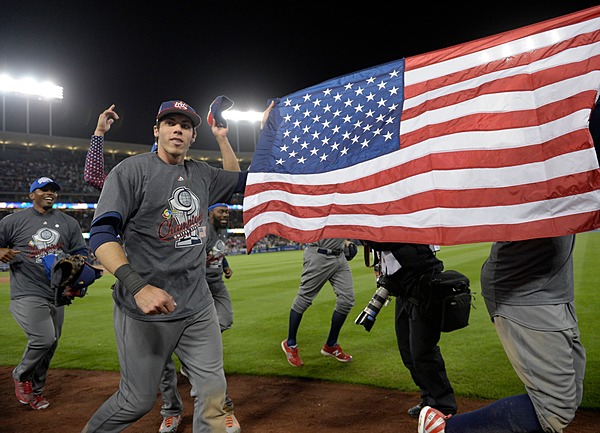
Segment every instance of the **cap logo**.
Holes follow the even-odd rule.
[[[178,101],[174,103],[174,107],[177,108],[183,109],[184,110],[188,110],[188,105],[181,101]]]
[[[34,181],[30,186],[30,193],[31,193],[36,189],[40,189],[49,184],[54,184],[56,191],[60,190],[60,186],[52,179],[48,177],[42,177]]]
[[[176,114],[179,113],[184,115],[190,118],[194,127],[198,127],[201,123],[201,119],[192,107],[184,102],[180,100],[173,100],[171,101],[166,101],[161,104],[159,110],[157,114],[156,120],[158,123],[160,119],[168,114],[172,113]]]

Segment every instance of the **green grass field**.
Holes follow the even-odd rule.
[[[230,290],[235,312],[233,328],[223,334],[226,373],[268,376],[286,376],[303,377],[397,389],[404,391],[417,391],[401,361],[396,344],[393,323],[393,304],[382,309],[370,333],[353,321],[370,300],[376,288],[372,269],[365,268],[360,251],[351,263],[355,285],[356,303],[340,336],[341,346],[355,358],[351,364],[341,364],[321,355],[320,348],[326,338],[335,300],[330,286],[326,285],[304,316],[298,336],[301,355],[305,364],[302,368],[293,368],[286,361],[279,343],[286,337],[289,310],[297,289],[302,266],[302,251],[296,251],[227,257],[235,273],[227,283]],[[444,261],[446,269],[456,269],[470,277],[475,298],[468,327],[442,336],[440,345],[446,362],[449,376],[457,395],[476,398],[495,399],[523,392],[523,387],[504,354],[479,292],[479,271],[491,245],[486,243],[443,247],[438,256]],[[119,370],[112,321],[112,301],[110,287],[115,278],[108,274],[91,286],[87,296],[66,307],[66,318],[62,338],[50,368],[81,368],[91,370]],[[600,272],[597,265],[600,252],[600,233],[593,232],[578,235],[575,260],[576,306],[583,343],[588,351],[583,408],[600,410],[600,320],[596,312],[600,307]],[[8,283],[0,283],[0,307],[5,313],[0,321],[3,349],[0,353],[0,365],[13,366],[18,363],[26,343],[26,338],[8,311],[9,297]]]

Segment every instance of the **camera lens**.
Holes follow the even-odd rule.
[[[375,322],[375,317],[370,315],[365,311],[362,311],[355,321],[355,324],[364,326],[364,328],[368,331],[370,331],[373,326]]]
[[[378,314],[381,308],[385,304],[389,297],[389,291],[383,287],[379,287],[376,291],[367,307],[365,308],[371,308],[374,313],[374,316]]]
[[[359,315],[355,321],[355,325],[356,324],[364,326],[367,331],[371,331],[370,330],[374,324],[376,317],[380,310],[385,304],[389,297],[389,291],[383,287],[379,287],[376,291],[371,300],[365,308]]]

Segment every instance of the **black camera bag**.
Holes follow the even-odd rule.
[[[419,285],[419,307],[422,317],[431,319],[436,322],[440,321],[441,332],[449,332],[466,327],[469,323],[470,311],[472,304],[472,295],[470,289],[470,281],[468,277],[458,271],[452,270],[447,270],[428,277],[423,277]]]

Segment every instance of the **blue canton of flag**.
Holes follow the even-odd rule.
[[[385,64],[333,79],[276,100],[270,119],[276,123],[267,126],[277,129],[275,134],[265,131],[261,136],[250,168],[250,172],[271,172],[297,174],[321,173],[347,167],[383,155],[399,148],[400,117],[403,109],[403,94],[404,59]]]

